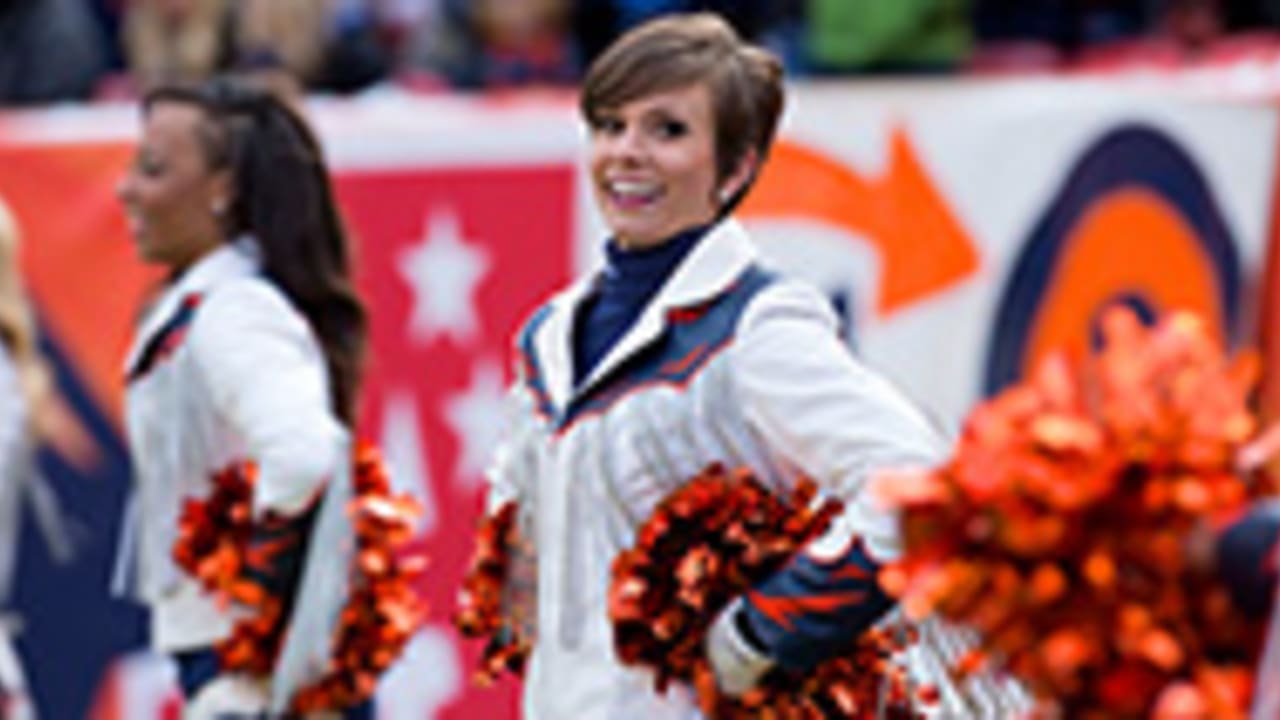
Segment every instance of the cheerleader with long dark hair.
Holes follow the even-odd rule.
[[[349,244],[340,220],[320,146],[309,128],[290,107],[261,90],[222,79],[197,87],[161,87],[143,99],[143,130],[135,161],[117,189],[142,259],[169,271],[169,282],[145,314],[127,360],[126,425],[137,480],[116,582],[150,607],[152,646],[176,659],[189,717],[247,716],[268,709],[271,678],[224,672],[213,649],[243,614],[237,606],[220,603],[175,565],[171,556],[184,500],[209,495],[214,472],[250,460],[258,470],[252,500],[253,516],[267,524],[305,519],[329,481],[342,474],[355,412],[366,333],[365,313],[352,285]],[[346,711],[346,717],[369,717],[368,705]]]

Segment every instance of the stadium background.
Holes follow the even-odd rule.
[[[1200,310],[1222,338],[1236,347],[1273,342],[1280,287],[1276,284],[1280,53],[1267,50],[1212,64],[1071,76],[800,80],[793,82],[780,143],[742,215],[773,262],[820,285],[841,311],[849,341],[864,358],[890,376],[952,433],[975,400],[1006,384],[1050,347],[1087,348],[1100,307],[1120,300],[1150,316],[1175,306]],[[422,499],[424,543],[433,565],[425,590],[432,617],[380,692],[381,719],[513,717],[513,687],[480,690],[469,682],[475,648],[462,644],[447,620],[480,503],[483,462],[501,433],[500,395],[509,374],[507,344],[517,322],[545,293],[596,262],[603,233],[580,173],[584,138],[569,89],[461,94],[387,89],[346,98],[314,98],[305,105],[326,146],[343,210],[359,245],[360,278],[372,316],[373,352],[360,430],[384,447],[401,486]],[[136,262],[113,192],[131,153],[139,118],[129,102],[0,111],[0,199],[14,212],[24,238],[22,261],[61,388],[99,447],[101,462],[89,473],[45,451],[39,462],[61,505],[74,555],[63,558],[30,512],[22,526],[15,604],[21,647],[42,718],[145,719],[178,717],[169,667],[143,652],[141,614],[107,594],[117,526],[130,472],[120,435],[121,358],[138,307],[159,278]],[[1277,353],[1271,351],[1269,377],[1276,379]]]

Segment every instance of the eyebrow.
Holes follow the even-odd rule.
[[[694,113],[687,110],[683,111],[663,104],[647,108],[640,113],[641,117],[663,116],[663,117],[684,119]]]
[[[689,123],[693,121],[695,113],[689,109],[674,109],[669,103],[661,102],[655,105],[648,106],[639,111],[637,119],[643,121],[651,120],[655,118],[662,120],[677,120]],[[590,121],[595,122],[605,119],[620,119],[623,115],[623,106],[631,103],[625,103],[621,106],[613,106],[598,108],[594,112]]]

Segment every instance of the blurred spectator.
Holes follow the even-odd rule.
[[[1074,0],[977,0],[974,9],[974,28],[979,40],[984,43],[1017,43],[1040,42],[1061,49],[1074,43],[1073,19]]]
[[[388,28],[397,28],[392,23],[401,21],[408,9],[372,0],[329,0],[325,27],[323,60],[316,75],[309,79],[312,88],[342,92],[354,91],[382,80],[390,72],[396,46],[401,39],[398,34],[388,32]],[[425,16],[437,0],[417,0],[421,16]],[[399,0],[402,7],[407,0]]]
[[[610,45],[619,33],[620,22],[618,9],[614,0],[577,0],[573,4],[573,9],[570,22],[572,34],[582,55],[584,68]]]
[[[766,0],[611,0],[617,11],[617,31],[622,32],[659,15],[675,12],[709,11],[720,15],[728,21],[741,36],[752,39],[760,36],[773,19],[779,7],[787,4]]]
[[[0,0],[0,104],[27,104],[87,98],[106,67],[104,43],[83,0]]]
[[[292,81],[277,76],[270,84],[302,83],[306,88],[345,91],[355,90],[383,77],[388,70],[388,54],[379,41],[375,19],[367,0],[132,0],[126,12],[125,43],[134,79],[139,91],[163,83],[196,83],[229,68],[261,75],[292,75]]]
[[[1280,0],[1238,0],[1226,4],[1224,11],[1229,26],[1234,29],[1255,28],[1265,27],[1273,29],[1280,28]]]
[[[821,74],[853,72],[922,72],[954,69],[967,58],[972,48],[973,38],[968,0],[895,0],[891,2],[851,2],[847,0],[807,0],[805,46],[811,71]]]
[[[1153,7],[1160,0],[1077,0],[1077,16],[1075,20],[1075,31],[1079,45],[1093,45],[1132,38],[1142,35],[1152,22]]]
[[[1032,47],[1040,49],[1042,59],[1057,53],[1063,66],[1074,70],[1110,72],[1137,69],[1175,69],[1190,63],[1226,61],[1236,58],[1273,56],[1280,43],[1280,0],[977,0],[975,24],[981,46],[972,67],[984,71],[1003,64],[1022,64],[1033,55]]]
[[[1223,13],[1222,3],[1218,0],[1165,0],[1156,29],[1158,34],[1173,42],[1187,54],[1194,55],[1204,50],[1209,44],[1223,36],[1226,30],[1226,19]]]
[[[443,12],[444,0],[374,0],[373,9],[380,31],[391,45],[393,50],[399,48],[417,28],[438,23]]]
[[[1157,5],[1165,0],[977,0],[974,10],[974,25],[978,38],[985,43],[996,43],[1033,41],[1047,43],[1064,52],[1073,52],[1083,47],[1130,39],[1141,35],[1151,26]]]
[[[352,91],[378,80],[388,71],[389,55],[380,43],[373,11],[367,0],[238,0],[235,33],[236,67],[242,71],[277,66],[286,69],[310,89]]]
[[[798,21],[802,0],[578,0],[573,4],[572,32],[582,53],[584,66],[627,29],[659,15],[677,12],[707,11],[717,13],[726,19],[742,37],[751,41],[767,45],[786,60],[795,55],[785,45],[786,39],[773,34],[775,30],[783,31],[789,19]]]
[[[113,72],[121,70],[126,66],[121,44],[119,40],[122,32],[121,25],[126,5],[129,0],[82,0],[88,7],[100,37],[104,39],[104,46],[107,68]]]
[[[328,0],[239,0],[235,17],[234,46],[238,62],[252,66],[277,63],[305,82],[310,81],[318,75],[324,57],[328,12]]]
[[[230,32],[231,26],[231,7],[228,0],[130,0],[125,12],[124,25],[125,52],[134,81],[141,90],[160,84],[178,82],[196,82],[209,76],[228,65],[232,52]]]
[[[1227,26],[1219,0],[1161,0],[1148,9],[1152,16],[1144,23],[1140,23],[1136,34],[1126,37],[1103,37],[1101,42],[1087,42],[1078,49],[1072,66],[1077,70],[1105,72],[1138,68],[1149,69],[1175,69],[1189,62],[1202,60],[1226,34]]]
[[[450,85],[463,88],[486,88],[534,84],[568,84],[577,80],[581,68],[580,55],[569,30],[571,6],[569,0],[475,0],[469,3],[446,2],[439,20],[423,27],[409,51],[412,65],[439,73]]]

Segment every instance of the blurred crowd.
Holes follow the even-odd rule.
[[[661,13],[702,8],[722,13],[746,36],[777,51],[793,76],[862,73],[899,73],[1068,71],[1131,63],[1174,66],[1214,55],[1261,51],[1280,53],[1280,0],[49,0],[0,0],[0,105],[25,105],[70,100],[131,97],[154,83],[198,79],[226,70],[273,73],[312,92],[351,93],[385,82],[427,91],[575,83],[588,62],[626,28]]]

